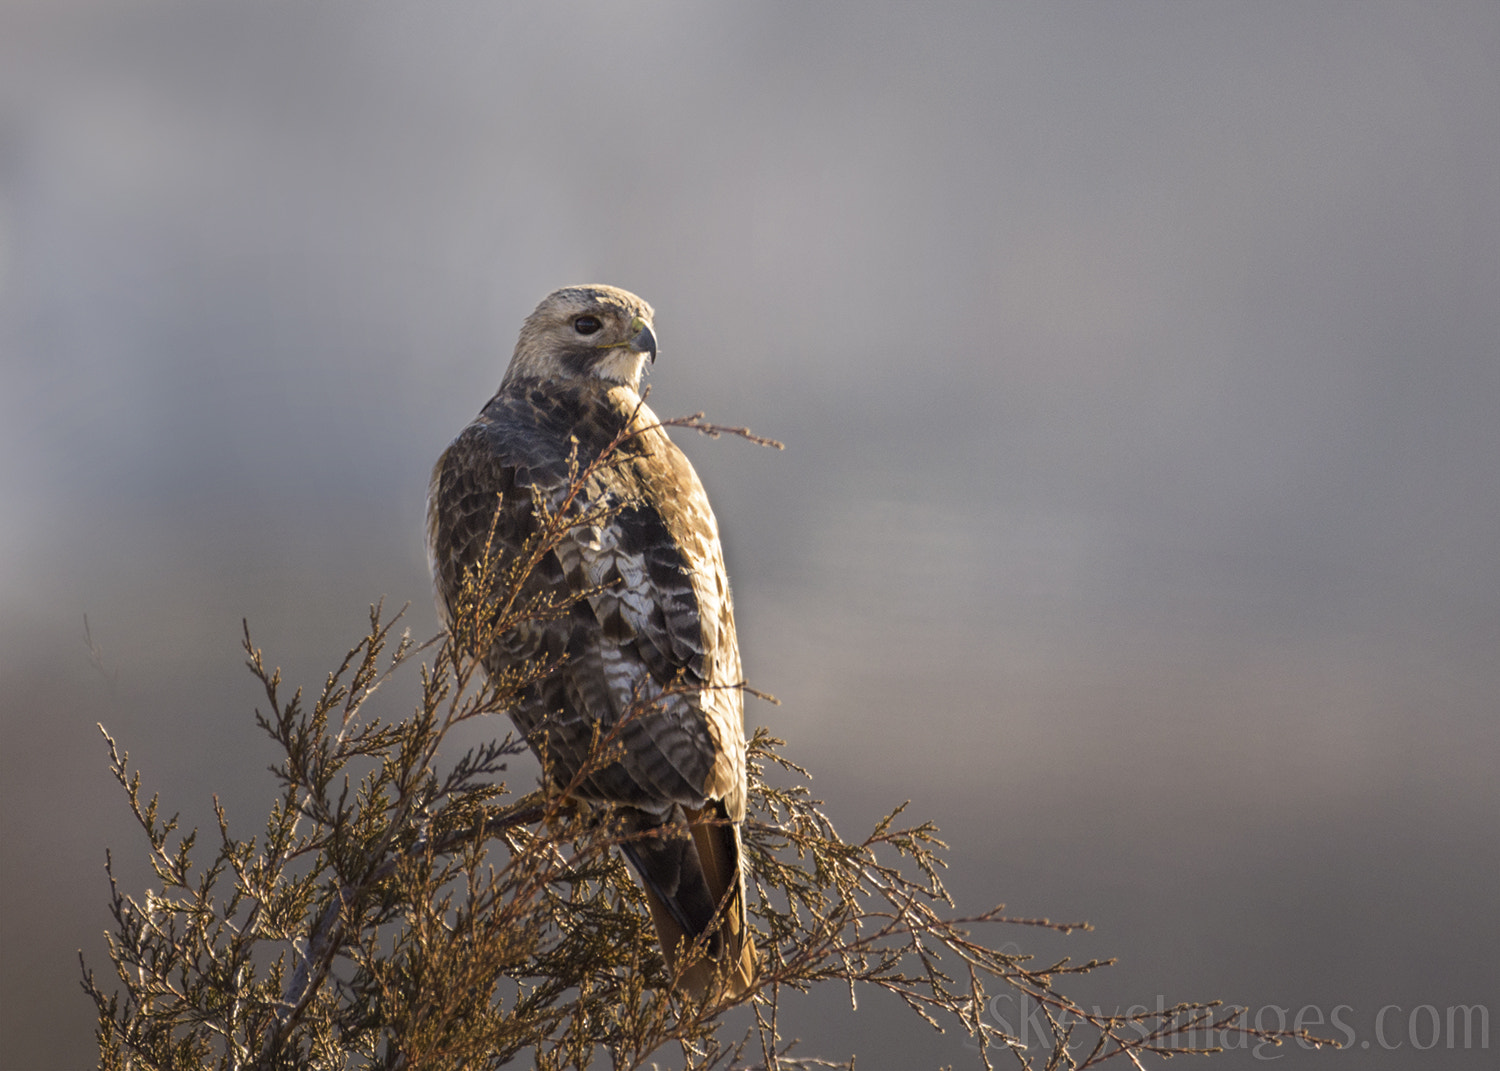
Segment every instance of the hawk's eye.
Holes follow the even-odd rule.
[[[586,315],[575,318],[573,325],[576,332],[583,335],[591,335],[601,330],[602,324],[597,317]]]

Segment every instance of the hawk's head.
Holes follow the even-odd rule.
[[[593,378],[638,389],[646,361],[656,359],[656,339],[652,329],[653,310],[650,305],[632,293],[605,284],[566,287],[549,294],[524,322],[505,381],[526,377],[563,380]]]

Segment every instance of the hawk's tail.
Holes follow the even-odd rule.
[[[625,811],[628,836],[621,846],[641,881],[667,962],[681,989],[700,1001],[718,990],[714,979],[722,979],[722,994],[741,997],[755,983],[756,951],[748,921],[739,825],[725,820],[723,805],[714,801],[700,812],[683,808],[688,824],[661,821],[640,811]],[[688,947],[699,942],[697,952]]]

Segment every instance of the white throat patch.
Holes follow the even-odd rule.
[[[633,350],[627,346],[622,345],[613,348],[593,366],[594,375],[602,379],[634,388],[638,386],[647,354]]]

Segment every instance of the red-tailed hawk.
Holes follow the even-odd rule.
[[[706,933],[710,959],[684,974],[685,988],[703,994],[716,962],[725,965],[732,989],[742,992],[752,982],[755,954],[747,922],[740,836],[746,793],[742,676],[732,605],[716,522],[701,482],[637,391],[645,364],[656,357],[652,307],[635,295],[608,285],[566,287],[547,296],[525,322],[499,391],[441,456],[433,472],[428,503],[428,543],[441,609],[449,620],[465,572],[481,560],[488,542],[503,555],[514,555],[537,529],[536,496],[550,508],[560,507],[573,471],[585,469],[627,426],[632,434],[590,478],[574,510],[607,507],[599,521],[573,527],[533,571],[528,590],[576,599],[563,617],[529,622],[479,654],[491,677],[539,660],[562,660],[559,669],[524,691],[509,712],[557,784],[568,784],[581,768],[597,726],[614,727],[640,696],[661,701],[622,727],[623,757],[587,778],[575,792],[586,800],[615,804],[628,834],[622,849],[642,881],[669,964],[677,968],[680,943]]]

